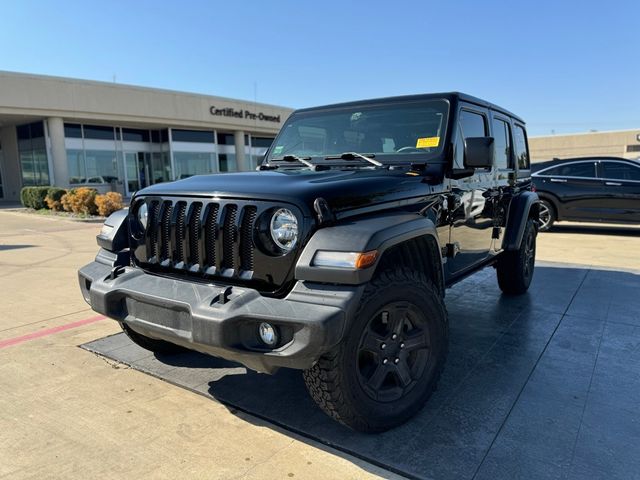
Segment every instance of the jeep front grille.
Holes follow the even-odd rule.
[[[141,263],[155,266],[156,268],[230,277],[251,278],[254,268],[255,245],[254,240],[254,230],[258,209],[255,205],[237,202],[155,199],[151,197],[146,200],[148,211],[148,224],[144,236],[144,252],[136,251],[136,257]]]

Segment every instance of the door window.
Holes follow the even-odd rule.
[[[529,169],[529,155],[527,147],[526,134],[523,127],[519,125],[515,125],[514,132],[514,138],[516,158],[517,164],[519,169],[523,170]]]
[[[496,167],[499,169],[508,169],[511,165],[511,144],[509,124],[502,120],[494,118],[492,122],[494,142],[494,155]]]
[[[602,161],[601,164],[601,177],[607,179],[640,181],[640,168],[620,162]]]
[[[460,112],[458,124],[458,135],[456,136],[455,151],[455,164],[461,169],[463,165],[464,145],[464,138],[485,137],[487,134],[486,124],[484,115],[466,110],[461,110]]]
[[[460,114],[460,124],[464,138],[477,137],[482,137],[486,136],[486,126],[485,117],[480,114],[466,110],[462,110]]]
[[[541,172],[541,175],[558,177],[559,176],[569,177],[592,178],[596,178],[595,163],[591,162],[580,162],[578,163],[570,163],[558,166]]]

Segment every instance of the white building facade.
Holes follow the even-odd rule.
[[[17,201],[22,186],[47,185],[65,187],[90,186],[102,191],[118,191],[127,197],[147,185],[184,178],[198,174],[254,170],[292,109],[288,108],[211,96],[81,80],[4,72],[0,72],[0,200]]]

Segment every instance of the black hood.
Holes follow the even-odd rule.
[[[282,201],[295,204],[311,212],[315,198],[323,197],[334,212],[427,195],[429,191],[429,186],[422,182],[423,177],[410,175],[404,170],[336,169],[321,171],[311,171],[307,169],[284,169],[271,171],[201,175],[169,183],[163,183],[148,187],[140,191],[137,195],[205,196],[212,197]]]

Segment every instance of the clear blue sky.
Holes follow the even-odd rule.
[[[253,100],[255,83],[258,101],[294,107],[302,107],[356,99],[438,91],[459,90],[490,100],[526,118],[531,135],[597,130],[640,128],[640,0],[581,1],[472,1],[464,0],[418,1],[280,0],[264,1],[118,1],[23,1],[1,2],[0,69],[106,81],[149,86]]]

